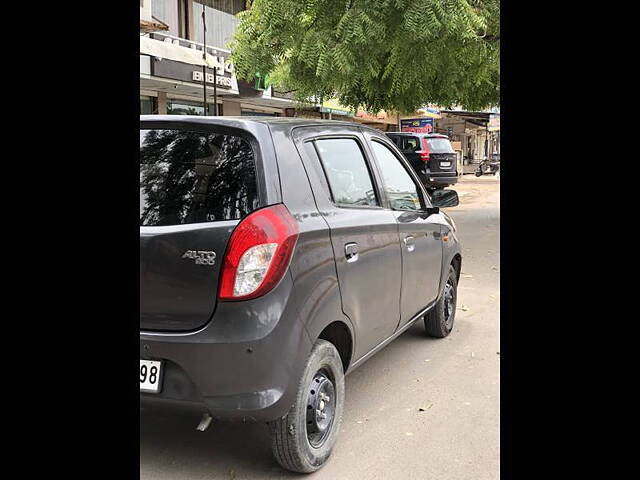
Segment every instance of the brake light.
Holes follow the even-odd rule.
[[[423,148],[422,152],[420,152],[420,160],[426,163],[429,162],[430,158],[430,152],[427,139],[426,138],[422,138],[422,142]]]
[[[255,211],[241,221],[234,230],[228,244],[222,268],[219,300],[233,301],[253,299],[268,293],[280,280],[288,267],[298,236],[298,229],[296,221],[284,205],[280,204]]]

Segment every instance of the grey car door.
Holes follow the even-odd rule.
[[[401,319],[397,327],[402,326],[435,301],[439,292],[443,253],[441,239],[441,228],[438,215],[429,215],[425,209],[431,206],[418,180],[407,164],[393,148],[391,143],[384,137],[366,133],[382,182],[384,196],[398,223],[402,256]]]
[[[355,330],[354,361],[362,357],[381,342],[393,334],[400,318],[401,255],[399,245],[398,227],[394,214],[382,206],[376,180],[360,129],[334,126],[296,128],[294,137],[309,177],[318,209],[329,226],[344,314],[350,318]]]

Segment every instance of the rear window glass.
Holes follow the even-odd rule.
[[[428,141],[430,152],[435,153],[455,153],[451,145],[449,140],[445,138],[428,138]]]
[[[259,206],[256,177],[254,153],[249,142],[240,136],[179,130],[152,129],[140,131],[140,226],[159,226],[241,219]]]

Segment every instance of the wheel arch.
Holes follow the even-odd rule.
[[[453,257],[450,263],[454,268],[456,272],[456,280],[458,283],[460,278],[461,272],[461,268],[462,258],[460,253],[456,253]]]
[[[332,322],[325,326],[316,339],[323,339],[333,344],[339,352],[343,365],[345,374],[350,366],[351,366],[354,349],[354,338],[352,330],[348,324],[342,321],[338,320]]]

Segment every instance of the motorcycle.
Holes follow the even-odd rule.
[[[493,161],[487,159],[481,162],[478,168],[475,172],[475,176],[478,177],[482,176],[484,174],[491,174],[499,178],[500,166],[499,156],[498,159]]]

